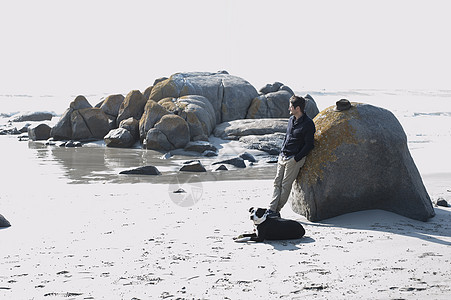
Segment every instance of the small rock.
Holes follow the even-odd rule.
[[[205,150],[202,154],[202,156],[209,157],[218,156],[217,152],[215,151],[209,150]]]
[[[161,174],[158,169],[154,166],[143,166],[145,167],[141,167],[133,169],[121,171],[119,174],[126,174],[131,175],[129,174],[136,175],[159,175]]]
[[[277,163],[278,161],[278,157],[269,157],[266,161],[266,163]]]
[[[215,171],[219,171],[224,170],[225,171],[229,169],[224,165],[223,164],[221,165],[216,169],[215,170]]]
[[[234,166],[238,168],[246,168],[246,166],[244,161],[241,157],[237,157],[235,158],[234,158],[217,162],[216,162],[211,165],[222,164],[229,164]]]
[[[172,192],[175,193],[186,193],[186,191],[184,189],[180,188]]]
[[[9,221],[4,218],[4,216],[0,214],[0,228],[5,227],[10,227],[11,225]]]
[[[206,170],[199,160],[195,160],[188,163],[184,163],[184,164],[180,170],[180,171],[195,172],[206,172]]]
[[[250,153],[246,152],[245,152],[241,154],[240,153],[239,157],[250,162],[256,162],[256,160]]]
[[[436,204],[438,206],[447,207],[449,206],[448,202],[443,198],[441,197],[437,199]]]
[[[67,141],[64,145],[66,147],[82,147],[82,146],[81,142],[77,141],[69,140],[71,141]],[[62,147],[62,145],[59,146]]]

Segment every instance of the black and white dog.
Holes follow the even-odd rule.
[[[279,240],[298,239],[304,236],[305,232],[304,228],[299,222],[278,217],[268,217],[268,210],[264,208],[257,208],[251,207],[249,211],[251,215],[250,218],[255,224],[257,231],[256,233],[247,234],[243,234],[233,239],[237,242],[245,242],[249,241],[258,242],[262,242],[265,240]]]

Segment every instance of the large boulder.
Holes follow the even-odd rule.
[[[134,90],[129,92],[123,101],[119,109],[116,124],[120,124],[122,120],[132,117],[137,120],[140,120],[144,112],[144,108],[146,104],[147,100],[139,90]]]
[[[121,105],[125,99],[123,95],[119,94],[114,94],[116,95],[110,95],[103,101],[101,106],[100,107],[101,110],[106,114],[115,118],[118,116]]]
[[[133,137],[133,138],[136,142],[139,138],[139,122],[135,119],[132,117],[129,118],[124,120],[123,119],[119,125],[119,128],[123,128],[130,132],[130,133]]]
[[[139,122],[139,133],[142,142],[145,138],[146,140],[147,132],[152,128],[153,128],[156,123],[160,121],[163,116],[171,113],[162,106],[156,102],[152,100],[148,100],[145,106],[143,114]]]
[[[71,121],[73,112],[79,110],[79,109],[92,108],[92,106],[83,95],[79,95],[69,104],[69,108],[63,113],[59,120],[52,128],[50,134],[55,140],[68,140],[72,139],[72,125]]]
[[[173,146],[169,141],[165,134],[159,130],[155,128],[151,128],[147,133],[144,142],[144,146],[146,149],[153,150],[162,150],[166,151],[173,150]]]
[[[72,139],[76,140],[87,139],[103,139],[106,134],[110,131],[111,127],[109,120],[105,113],[101,109],[97,108],[86,108],[73,111],[71,115]]]
[[[32,140],[34,141],[39,140],[46,140],[50,138],[50,134],[51,128],[49,125],[45,124],[39,124],[37,125],[33,125],[28,127],[28,137]]]
[[[155,84],[150,94],[149,99],[156,101],[169,97],[178,98],[188,95],[198,95],[207,98],[213,106],[215,115],[216,123],[245,118],[249,106],[254,98],[258,96],[256,89],[250,83],[243,79],[229,74],[224,71],[215,73],[201,72],[177,73],[166,79]]]
[[[74,109],[69,107],[62,115],[57,123],[52,127],[50,135],[56,140],[64,140],[71,139],[72,137],[71,115],[74,110]]]
[[[134,145],[135,141],[135,139],[132,135],[127,129],[123,128],[115,128],[117,129],[112,129],[104,138],[104,140],[106,144],[106,146],[111,147],[124,148],[128,148]]]
[[[313,98],[310,94],[306,94],[304,97],[304,99],[306,99],[305,113],[311,118],[313,119],[319,112],[319,110],[315,101]]]
[[[185,120],[179,116],[171,114],[162,117],[158,123],[153,127],[160,131],[165,135],[172,146],[172,149],[184,148],[190,140],[189,126]]]
[[[277,132],[284,133],[286,132],[288,123],[288,119],[276,119],[271,118],[269,119],[246,119],[238,120],[227,122],[222,123],[216,126],[214,130],[214,135],[218,138],[235,140],[239,139],[244,136],[251,135],[261,135],[272,134]]]
[[[329,107],[316,116],[314,120],[316,126],[315,141],[315,147],[308,155],[305,163],[293,185],[292,196],[292,206],[294,211],[303,215],[313,222],[347,213],[363,210],[374,209],[381,209],[393,212],[414,219],[424,221],[435,215],[431,201],[408,149],[406,136],[402,127],[394,115],[385,109],[366,104],[352,103],[350,110],[336,111],[335,107]]]
[[[264,88],[260,89],[261,95],[253,99],[247,113],[246,118],[254,119],[265,118],[287,118],[290,116],[288,108],[289,106],[289,100],[292,95],[294,95],[293,91],[288,87],[279,82],[276,82],[272,84],[267,84]]]

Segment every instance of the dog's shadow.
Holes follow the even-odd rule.
[[[275,250],[282,251],[293,251],[298,250],[300,249],[302,244],[312,243],[316,240],[308,236],[303,237],[299,239],[287,240],[265,240],[264,243],[273,246]]]

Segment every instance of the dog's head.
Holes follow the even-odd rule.
[[[253,224],[258,225],[266,221],[266,218],[268,214],[267,211],[267,209],[263,208],[256,208],[252,207],[249,209],[250,215],[250,219],[255,223]]]

